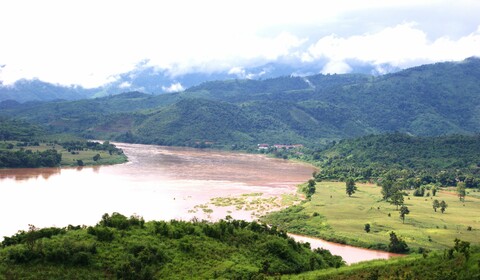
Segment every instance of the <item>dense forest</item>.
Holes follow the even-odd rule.
[[[353,139],[347,139],[332,143],[329,147],[319,150],[311,150],[305,149],[300,153],[293,151],[273,151],[278,156],[286,155],[292,158],[298,158],[315,163],[320,169],[316,175],[317,180],[344,180],[351,177],[357,181],[377,181],[382,178],[403,179],[411,179],[412,185],[436,183],[443,186],[456,186],[458,181],[468,181],[468,187],[478,187],[480,182],[480,136],[453,135],[434,137],[417,137],[399,133],[380,135],[371,135]]]
[[[13,103],[6,101],[0,103],[1,115],[12,117],[48,126],[54,133],[67,132],[88,138],[155,144],[187,146],[201,145],[228,148],[233,147],[247,149],[259,143],[298,143],[313,147],[335,140],[396,131],[421,136],[437,136],[449,134],[476,134],[480,125],[480,114],[478,110],[480,103],[480,58],[470,58],[460,63],[447,62],[421,66],[382,76],[372,76],[361,74],[329,75],[317,75],[305,77],[285,77],[263,80],[232,80],[208,82],[179,93],[152,95],[135,92],[94,99],[75,101]]]
[[[28,231],[21,231],[15,235],[4,239],[0,251],[0,277],[15,279],[27,277],[34,279],[100,279],[104,278],[123,279],[214,279],[263,279],[268,276],[296,273],[345,265],[340,257],[332,256],[328,251],[319,249],[312,251],[308,244],[301,244],[288,237],[286,233],[259,223],[234,220],[227,218],[214,223],[202,221],[154,221],[146,222],[139,216],[126,217],[118,213],[104,215],[97,225],[88,227],[70,226],[63,228],[47,228],[39,229],[32,225]]]

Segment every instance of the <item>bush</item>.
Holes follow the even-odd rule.
[[[390,243],[388,247],[390,252],[397,253],[405,253],[409,251],[409,249],[405,241],[400,238],[399,239],[393,231],[390,234]]]
[[[98,241],[105,242],[109,242],[113,241],[114,237],[114,232],[110,229],[109,228],[96,226],[97,227],[88,227],[87,232],[89,234],[96,236]]]

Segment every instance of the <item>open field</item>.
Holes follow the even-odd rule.
[[[22,148],[26,150],[39,151],[43,151],[51,149],[55,149],[62,154],[61,166],[78,166],[77,160],[81,160],[85,166],[98,165],[103,165],[116,164],[123,163],[127,161],[127,157],[123,154],[119,154],[113,153],[111,156],[108,151],[102,150],[96,150],[86,149],[82,151],[75,151],[75,154],[71,153],[60,145],[56,144],[45,143],[41,143],[37,146],[29,146],[23,147],[17,146],[18,141],[4,141],[0,143],[0,150],[16,151]],[[100,154],[100,158],[96,161],[93,159],[96,154]],[[13,144],[13,149],[7,149],[7,144]]]
[[[403,223],[395,206],[381,200],[381,188],[372,184],[357,184],[358,191],[350,197],[345,194],[345,182],[319,182],[316,186],[316,192],[310,201],[306,201],[289,213],[288,210],[271,214],[263,219],[268,223],[278,225],[290,232],[312,235],[329,240],[365,247],[373,247],[382,248],[381,244],[389,244],[389,232],[394,231],[406,241],[410,248],[415,249],[421,247],[431,249],[443,249],[451,247],[455,238],[479,244],[480,238],[480,200],[476,193],[471,191],[464,202],[460,202],[457,196],[451,190],[439,191],[435,197],[416,197],[411,194],[405,198],[405,205],[409,208],[410,212]],[[431,206],[434,199],[443,200],[449,205],[443,215],[438,208],[436,213]],[[368,222],[371,226],[370,234],[364,231],[364,226]],[[473,230],[468,230],[469,226]]]

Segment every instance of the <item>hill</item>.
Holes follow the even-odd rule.
[[[402,179],[411,179],[410,185],[418,187],[422,184],[435,183],[445,186],[455,186],[458,180],[463,181],[467,178],[480,176],[480,135],[470,136],[454,135],[435,137],[416,137],[398,133],[381,135],[371,135],[355,139],[344,139],[324,150],[312,152],[310,160],[321,168],[316,177],[320,180],[353,178],[357,180],[377,180],[381,178]],[[473,181],[466,187],[477,187],[480,182]]]
[[[0,101],[10,100],[19,102],[36,101],[66,100],[75,100],[92,97],[100,89],[85,89],[81,87],[69,86],[71,87],[56,85],[38,80],[34,79],[35,80],[20,80],[11,85],[2,85],[0,80]]]
[[[325,64],[300,62],[295,63],[289,62],[277,62],[242,68],[218,70],[213,72],[200,69],[196,69],[186,73],[172,73],[170,69],[162,69],[142,63],[136,66],[133,70],[113,76],[114,81],[94,88],[84,88],[80,86],[67,86],[49,83],[37,79],[25,80],[20,80],[11,85],[3,85],[0,79],[0,101],[10,100],[22,103],[32,101],[75,100],[96,98],[113,95],[129,91],[140,91],[152,94],[158,94],[182,91],[186,88],[192,87],[208,81],[235,79],[269,79],[281,76],[299,75],[304,76],[314,73],[319,73]],[[376,66],[357,62],[350,61],[353,72],[358,73],[376,73]],[[395,67],[384,65],[383,69],[387,68],[391,71],[399,71]]]
[[[195,221],[189,222],[173,220],[169,222],[159,221],[145,222],[142,217],[133,216],[129,218],[117,213],[103,215],[101,221],[94,227],[69,226],[65,228],[49,228],[39,229],[31,225],[29,231],[5,238],[0,249],[0,277],[16,279],[28,277],[34,279],[168,279],[263,279],[269,275],[289,274],[341,266],[343,262],[340,257],[332,256],[328,251],[319,249],[312,251],[308,245],[297,243],[285,233],[256,222],[239,221],[228,219],[214,223]]]
[[[179,93],[152,95],[137,93],[129,93],[116,96],[70,102],[62,101],[46,103],[0,104],[3,109],[0,114],[48,125],[55,131],[68,131],[90,137],[127,141],[176,145],[189,145],[208,142],[223,147],[233,145],[251,147],[261,142],[272,143],[298,143],[311,146],[322,145],[329,141],[395,131],[422,136],[436,136],[448,134],[473,134],[480,131],[480,58],[469,58],[462,62],[448,62],[422,66],[378,77],[362,74],[328,75],[317,75],[305,77],[282,77],[263,80],[231,80],[208,82]]]

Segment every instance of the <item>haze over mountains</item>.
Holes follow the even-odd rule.
[[[205,82],[181,92],[154,95],[137,92],[133,92],[100,98],[75,101],[37,102],[21,104],[10,101],[0,102],[1,115],[46,125],[54,132],[70,132],[91,138],[169,145],[185,145],[194,146],[200,144],[223,146],[240,145],[255,145],[259,143],[300,143],[306,145],[318,145],[330,140],[397,131],[414,135],[431,136],[450,134],[472,134],[480,132],[480,58],[469,58],[461,62],[449,62],[420,66],[381,76],[362,74],[287,76],[261,80],[245,79],[234,79]]]
[[[301,76],[314,75],[321,72],[324,64],[317,61],[315,63],[295,62],[290,61],[270,63],[254,67],[237,67],[224,71],[207,72],[199,70],[174,76],[167,70],[144,65],[139,65],[133,70],[114,77],[114,81],[99,87],[88,89],[78,86],[65,86],[48,83],[37,79],[31,80],[20,80],[10,86],[0,84],[0,101],[11,100],[20,102],[35,101],[72,100],[100,97],[131,91],[139,91],[154,94],[182,91],[190,87],[209,81],[233,79],[251,79],[256,80],[273,78],[283,76]],[[378,66],[355,61],[351,61],[352,72],[376,75],[400,70],[398,68],[388,65],[382,65],[380,74]]]

